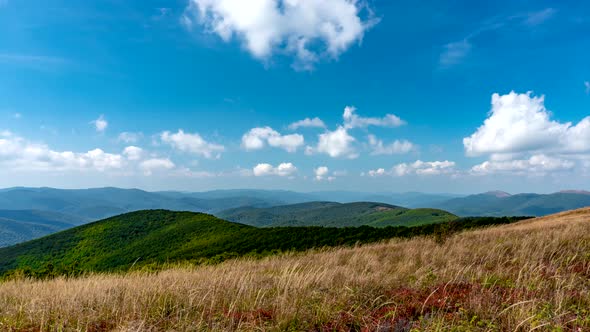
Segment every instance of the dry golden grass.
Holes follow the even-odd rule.
[[[46,281],[16,280],[0,284],[0,331],[187,331],[220,330],[271,331],[289,330],[344,331],[407,331],[414,330],[437,331],[533,331],[590,330],[590,208],[516,224],[458,234],[439,244],[428,238],[391,241],[387,243],[267,258],[262,260],[235,260],[215,266],[174,268],[155,274],[137,272],[126,275],[94,275],[73,279],[60,278]]]

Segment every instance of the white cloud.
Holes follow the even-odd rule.
[[[104,117],[104,115],[100,115],[97,119],[91,122],[95,126],[95,130],[99,133],[104,133],[107,128],[109,124]]]
[[[349,129],[356,128],[365,128],[369,126],[390,127],[398,127],[407,124],[397,116],[392,114],[387,114],[382,118],[367,118],[361,117],[356,114],[355,115],[356,109],[354,106],[346,106],[343,114],[344,124],[345,128]]]
[[[371,155],[384,155],[403,154],[408,153],[416,149],[416,146],[412,143],[406,140],[397,140],[387,145],[384,144],[382,140],[377,139],[373,134],[368,136],[370,146],[372,150]]]
[[[289,125],[289,129],[292,130],[297,130],[297,129],[302,127],[307,128],[326,128],[325,124],[320,118],[316,117],[314,118],[306,118],[302,120],[297,121]]]
[[[551,113],[544,107],[544,96],[534,98],[531,93],[521,94],[513,92],[506,95],[493,94],[492,99],[492,106],[489,116],[473,135],[462,139],[467,155],[474,156],[489,154],[541,153],[583,153],[590,152],[590,117],[585,118],[574,126],[571,122],[563,123],[551,120]]]
[[[191,0],[186,12],[181,21],[186,27],[192,28],[194,16],[211,32],[217,34],[227,43],[234,38],[239,39],[243,46],[256,58],[266,60],[275,53],[289,54],[295,56],[297,66],[304,69],[311,69],[314,63],[324,56],[335,58],[345,51],[353,44],[362,40],[364,33],[377,21],[370,17],[365,20],[361,17],[367,6],[364,0],[330,0],[326,1],[308,0]]]
[[[270,164],[266,163],[262,163],[257,165],[253,168],[253,174],[258,177],[263,176],[267,176],[274,175],[284,177],[288,177],[292,176],[297,172],[297,168],[291,163],[282,163],[276,167],[275,167]]]
[[[372,177],[376,177],[386,175],[386,172],[384,168],[380,168],[376,170],[370,170],[368,173],[368,175]]]
[[[347,129],[343,127],[340,127],[334,131],[328,131],[319,135],[319,141],[316,149],[307,149],[305,153],[309,154],[315,151],[326,154],[334,158],[338,158],[342,157],[352,159],[357,158],[358,154],[352,145],[356,141],[355,138],[348,134]]]
[[[226,174],[220,173],[216,173],[205,171],[197,171],[184,167],[183,167],[174,171],[171,175],[179,177],[190,178],[211,178],[225,175]]]
[[[449,67],[455,65],[459,63],[471,52],[472,46],[470,42],[466,39],[461,41],[449,43],[444,46],[444,49],[440,56],[439,62],[440,66],[444,68]]]
[[[432,175],[451,174],[455,173],[455,162],[446,160],[444,161],[438,161],[426,162],[418,160],[413,163],[403,163],[393,166],[391,170],[387,171],[383,168],[368,171],[367,174],[372,177],[386,176],[398,176],[398,177],[410,175]]]
[[[258,150],[264,148],[267,144],[272,147],[281,148],[291,153],[295,151],[304,144],[304,137],[299,134],[283,135],[269,127],[257,127],[259,128],[254,128],[242,136],[242,147],[247,150]]]
[[[168,170],[172,169],[176,166],[170,159],[164,158],[154,158],[152,159],[144,160],[139,164],[139,168],[143,171],[144,175],[148,176],[153,174],[154,171],[164,170]]]
[[[129,144],[137,143],[143,136],[143,133],[139,132],[138,133],[130,132],[123,132],[118,135],[117,141],[122,142]]]
[[[18,113],[14,113],[13,116],[14,119],[20,119],[22,118],[22,114],[17,112]]]
[[[177,134],[166,131],[160,134],[160,140],[178,150],[202,156],[209,159],[216,158],[220,158],[221,154],[225,149],[224,146],[208,142],[201,137],[198,133],[192,134],[186,133],[182,130],[178,130]]]
[[[483,175],[495,173],[511,173],[525,175],[543,175],[549,172],[572,170],[575,166],[575,164],[572,160],[561,159],[547,156],[542,154],[540,155],[532,155],[529,159],[515,160],[496,160],[486,161],[481,164],[472,167],[471,172],[474,174]]]
[[[337,178],[334,176],[330,176],[330,172],[328,167],[324,166],[317,167],[319,168],[314,169],[315,179],[317,181],[321,181],[325,180],[329,181],[333,181]]]
[[[533,175],[543,175],[570,170],[575,170],[578,166],[587,167],[579,161],[590,157],[590,117],[586,117],[576,124],[552,120],[552,113],[545,108],[544,101],[544,96],[534,97],[531,93],[521,94],[513,92],[506,95],[493,94],[492,99],[492,107],[488,117],[475,133],[463,140],[467,156],[476,156],[487,155],[489,160],[472,167],[471,174],[507,173]]]
[[[128,146],[123,150],[123,154],[127,159],[132,161],[136,161],[141,159],[143,155],[143,149],[140,148],[135,146]]]
[[[56,172],[67,171],[83,171],[92,170],[101,172],[113,169],[121,169],[125,164],[125,160],[121,155],[117,154],[106,153],[101,149],[96,149],[81,153],[69,151],[56,151],[51,149],[45,144],[30,142],[23,138],[16,136],[9,132],[3,132],[0,139],[0,165],[7,170]]]
[[[585,81],[584,83],[585,87],[585,90],[587,94],[590,94],[590,83],[589,81]]]

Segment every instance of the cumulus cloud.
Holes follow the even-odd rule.
[[[334,158],[346,158],[353,159],[358,157],[358,154],[352,145],[357,140],[348,133],[347,129],[343,127],[340,127],[333,131],[328,131],[319,135],[319,139],[316,150],[311,148],[306,151],[307,154],[317,151],[317,152],[326,154]]]
[[[572,170],[575,166],[574,161],[547,156],[542,154],[540,155],[534,155],[527,159],[515,160],[496,160],[486,161],[471,168],[472,174],[485,175],[495,173],[509,173],[525,175],[543,175],[549,172]]]
[[[143,154],[143,149],[140,148],[135,146],[128,146],[123,150],[123,154],[127,159],[132,161],[136,161],[141,159]]]
[[[374,177],[382,176],[387,174],[387,173],[384,168],[380,168],[375,170],[370,170],[368,173],[369,176]]]
[[[123,132],[118,135],[117,141],[122,142],[129,144],[137,143],[143,136],[143,133],[139,132],[138,133],[130,132]]]
[[[590,117],[586,117],[577,123],[561,122],[552,119],[552,113],[545,108],[545,96],[535,97],[532,93],[520,94],[513,92],[506,95],[493,94],[492,99],[492,106],[487,119],[470,137],[464,138],[463,142],[467,156],[478,156],[487,155],[490,159],[471,168],[471,173],[476,174],[505,173],[540,175],[574,169],[580,165],[586,167],[580,160],[587,159],[590,151]]]
[[[173,133],[166,131],[160,134],[161,141],[180,151],[202,156],[209,159],[216,158],[220,158],[221,154],[226,148],[222,145],[211,143],[202,138],[198,133],[190,134],[192,133],[185,133],[181,128],[177,133]]]
[[[299,134],[282,135],[270,127],[260,127],[252,129],[242,136],[242,147],[247,150],[259,150],[265,147],[267,144],[272,147],[281,148],[291,153],[295,151],[304,144],[304,137]]]
[[[493,94],[492,99],[492,106],[489,116],[473,135],[463,139],[464,146],[468,156],[477,156],[489,154],[510,154],[531,152],[536,153],[585,153],[590,151],[590,117],[585,118],[575,125],[569,122],[561,123],[551,119],[551,114],[544,106],[544,96],[536,97],[530,93],[522,94],[512,92],[506,95]]]
[[[383,118],[365,117],[361,117],[356,114],[357,109],[353,106],[346,106],[343,115],[344,123],[344,127],[349,129],[356,128],[365,128],[369,126],[390,127],[398,127],[407,124],[397,116],[392,114],[386,114]]]
[[[140,171],[141,169],[145,176],[149,176],[153,174],[153,172],[163,170],[168,170],[172,169],[176,166],[170,159],[164,158],[153,158],[142,161],[139,165]]]
[[[362,40],[364,34],[375,22],[364,0],[329,0],[325,1],[305,0],[191,0],[186,12],[181,21],[188,28],[193,28],[195,18],[209,31],[218,35],[227,43],[236,37],[254,57],[265,60],[278,52],[295,56],[297,66],[303,69],[311,69],[315,63],[325,56],[336,58],[353,44]],[[368,13],[367,18],[363,19],[363,13]]]
[[[319,167],[314,169],[315,179],[317,181],[324,181],[324,180],[328,181],[332,181],[336,179],[335,176],[331,176],[330,173],[329,168],[325,166],[321,166]]]
[[[377,139],[373,134],[368,136],[369,141],[369,145],[372,150],[371,155],[384,155],[403,154],[408,153],[416,149],[415,145],[409,141],[405,140],[396,140],[388,145],[384,144],[382,140]]]
[[[292,176],[297,172],[297,168],[291,163],[282,163],[275,167],[273,165],[266,163],[260,163],[253,168],[253,175],[259,177],[264,176],[268,176],[273,175],[283,177],[288,177]]]
[[[97,119],[91,122],[95,127],[95,130],[99,133],[104,133],[107,128],[109,124],[107,120],[104,117],[104,115],[100,115]]]
[[[300,120],[289,125],[289,129],[292,130],[296,130],[299,128],[326,128],[325,124],[320,118],[316,117],[314,118],[306,118],[302,120]]]
[[[436,161],[426,162],[418,160],[413,163],[404,163],[398,164],[392,167],[391,170],[387,171],[383,168],[368,171],[367,174],[372,177],[386,176],[398,176],[398,177],[410,175],[430,175],[451,174],[455,173],[455,162],[446,160],[444,161]]]
[[[0,136],[0,163],[5,169],[54,172],[65,171],[83,171],[92,170],[101,172],[113,169],[121,169],[125,164],[124,158],[119,154],[107,153],[101,149],[94,149],[87,152],[55,151],[44,144],[31,142],[21,137],[16,136],[9,132],[3,132]]]

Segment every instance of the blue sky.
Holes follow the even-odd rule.
[[[532,1],[496,1],[492,3],[423,1],[418,5],[409,2],[348,0],[315,1],[293,0],[74,1],[0,0],[0,186],[52,186],[66,188],[108,186],[137,187],[152,190],[203,190],[223,188],[257,188],[301,190],[415,191],[468,193],[496,189],[512,192],[548,192],[564,189],[590,189],[590,63],[590,4],[580,2]]]

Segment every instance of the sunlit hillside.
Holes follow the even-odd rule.
[[[160,273],[136,272],[129,274],[99,274],[72,279],[60,278],[44,281],[17,279],[0,284],[0,330],[17,331],[153,331],[241,330],[252,331],[304,330],[321,331],[408,331],[412,330],[439,331],[588,331],[590,324],[590,208],[512,224],[465,232],[444,239],[424,237],[363,246],[269,257],[259,260],[238,259],[213,266],[171,268]]]

